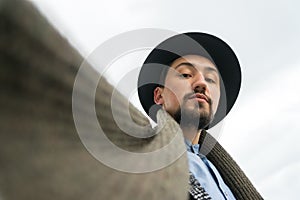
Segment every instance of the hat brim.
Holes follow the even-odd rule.
[[[191,32],[172,36],[174,37],[169,38],[161,43],[153,49],[146,59],[141,69],[138,79],[138,93],[141,104],[148,115],[156,122],[156,113],[159,108],[154,101],[154,89],[159,85],[163,85],[162,77],[165,77],[170,64],[176,59],[185,55],[200,55],[208,58],[214,62],[220,74],[222,80],[221,83],[221,95],[218,107],[213,120],[206,129],[211,128],[219,122],[229,113],[235,102],[239,93],[241,84],[241,71],[239,62],[235,54],[228,44],[219,38],[209,34],[197,32]]]

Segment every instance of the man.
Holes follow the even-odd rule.
[[[236,189],[228,187],[219,171],[201,150],[203,143],[203,138],[206,134],[205,130],[214,126],[225,117],[232,107],[238,95],[241,82],[241,75],[240,66],[237,58],[231,48],[224,42],[218,38],[208,34],[200,33],[186,33],[174,36],[166,40],[157,46],[148,56],[141,70],[139,77],[138,90],[140,99],[143,107],[152,119],[156,122],[156,114],[159,109],[166,111],[180,126],[184,136],[187,149],[189,164],[191,189],[190,194],[191,199],[236,199],[236,195],[231,191]],[[255,199],[261,199],[260,195],[253,189],[257,193]]]

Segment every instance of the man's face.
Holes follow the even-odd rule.
[[[184,124],[193,123],[196,119],[198,128],[201,129],[208,125],[211,121],[217,109],[220,96],[220,80],[218,71],[215,65],[208,59],[204,57],[196,55],[186,55],[175,60],[171,65],[165,79],[165,87],[157,87],[154,92],[154,101],[158,104],[162,105],[163,109],[167,111],[178,123]]]

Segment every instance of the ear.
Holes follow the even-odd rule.
[[[156,87],[154,91],[154,102],[159,105],[162,105],[164,102],[164,100],[162,96],[163,88],[161,87]]]

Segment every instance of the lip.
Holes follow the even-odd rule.
[[[208,99],[204,94],[196,93],[197,94],[193,94],[190,98],[191,99],[196,99],[198,101],[203,102],[207,102],[208,104]]]

